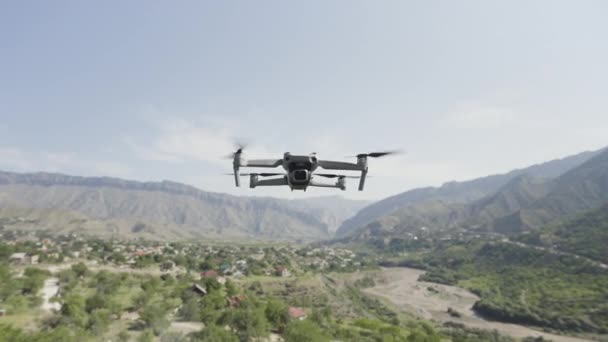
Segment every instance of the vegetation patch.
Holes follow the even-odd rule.
[[[460,286],[468,289],[482,298],[474,305],[474,310],[489,318],[516,323],[541,326],[563,331],[604,333],[608,332],[608,272],[582,259],[509,243],[487,243],[478,241],[455,245],[444,248],[437,248],[434,252],[426,254],[421,258],[404,261],[402,265],[415,265],[428,271],[420,280]]]

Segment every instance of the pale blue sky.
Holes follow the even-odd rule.
[[[252,141],[251,157],[269,157],[286,151],[307,153],[315,150],[322,157],[335,158],[372,150],[402,148],[409,154],[373,161],[366,193],[358,193],[353,183],[347,192],[313,189],[306,196],[337,193],[353,198],[380,198],[418,186],[437,185],[450,180],[464,180],[608,145],[608,2],[602,1],[243,1],[2,1],[0,7],[0,169],[18,171],[54,171],[82,175],[108,175],[140,180],[172,179],[210,190],[246,195],[304,196],[284,189],[234,189],[231,178],[219,175],[230,170],[230,161],[219,158],[230,152],[232,138]]]

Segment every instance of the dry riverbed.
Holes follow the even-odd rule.
[[[420,270],[400,267],[401,268],[386,268],[381,271],[386,282],[365,290],[366,293],[386,299],[405,311],[409,312],[426,319],[442,322],[454,322],[463,324],[470,327],[488,330],[496,330],[501,333],[516,338],[523,338],[529,336],[539,336],[557,342],[571,342],[590,341],[585,339],[558,335],[542,332],[525,326],[486,320],[476,315],[472,309],[473,304],[478,300],[477,296],[461,288],[450,286],[418,281],[418,277],[425,272]],[[461,317],[453,317],[447,313],[449,307],[461,314]]]

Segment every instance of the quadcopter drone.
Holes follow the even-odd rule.
[[[233,169],[234,173],[228,175],[234,175],[235,183],[236,187],[240,187],[240,176],[249,176],[250,180],[249,184],[251,189],[260,186],[289,186],[292,190],[301,190],[305,191],[309,187],[314,187],[337,188],[342,190],[346,190],[345,178],[359,178],[359,191],[363,191],[368,170],[367,157],[375,158],[397,153],[396,151],[377,152],[358,154],[356,163],[337,161],[321,160],[317,158],[316,153],[312,153],[308,155],[293,155],[289,152],[285,152],[282,159],[268,159],[246,160],[243,156],[243,146],[239,146],[237,150],[230,156],[233,160]],[[240,167],[274,168],[282,166],[286,173],[239,173]],[[318,167],[329,170],[360,171],[361,176],[353,176],[338,174],[314,173]],[[336,183],[332,184],[317,181],[317,177],[332,178],[337,178]],[[273,177],[278,178],[260,179],[260,178]]]

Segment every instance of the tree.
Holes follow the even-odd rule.
[[[130,341],[130,335],[127,331],[123,330],[117,335],[118,339],[118,341],[122,342],[126,342]]]
[[[165,261],[160,264],[160,268],[161,272],[166,272],[171,270],[172,269],[173,269],[174,264],[172,261],[166,260],[168,261]]]
[[[182,333],[178,332],[167,332],[160,336],[160,342],[183,342],[190,341]]]
[[[14,248],[12,246],[2,243],[0,243],[0,260],[8,260],[9,256],[14,252]]]
[[[201,320],[207,325],[216,323],[221,314],[221,310],[226,307],[226,300],[220,291],[213,291],[204,296],[201,301],[202,305],[201,316]]]
[[[104,333],[108,326],[110,322],[110,314],[109,310],[105,309],[95,309],[90,316],[88,324],[88,328],[94,335],[99,336]]]
[[[27,338],[20,329],[15,328],[11,325],[0,324],[0,341],[7,341],[24,342],[28,340]]]
[[[120,276],[116,275],[104,270],[102,270],[95,275],[94,280],[94,284],[96,288],[98,293],[103,294],[111,294],[117,291],[120,286],[121,281]]]
[[[227,279],[225,283],[226,294],[229,296],[235,296],[238,292],[237,288],[233,281],[229,279]]]
[[[115,252],[110,255],[109,260],[113,261],[116,264],[123,264],[126,262],[126,258],[124,254],[120,252]]]
[[[278,330],[282,332],[286,326],[288,322],[289,318],[288,312],[288,308],[286,304],[280,300],[276,299],[270,299],[267,304],[265,311],[265,315],[269,322]]]
[[[64,316],[68,322],[78,327],[84,328],[86,324],[87,320],[87,315],[85,309],[85,300],[82,296],[73,294],[67,297],[66,297],[62,306],[61,311],[62,316]]]
[[[269,324],[265,316],[263,311],[250,304],[244,305],[233,311],[229,318],[230,326],[237,331],[237,334],[242,342],[245,342],[257,337],[263,337],[268,336],[270,330]]]
[[[183,304],[179,312],[180,317],[185,321],[201,321],[201,309],[198,301],[196,297],[190,295]]]
[[[12,314],[21,312],[27,309],[28,304],[28,300],[25,296],[18,294],[16,294],[9,297],[8,298],[5,302],[9,309]]]
[[[199,333],[195,334],[195,338],[200,341],[211,342],[239,342],[238,337],[232,332],[216,325],[213,324],[208,326],[201,331]]]
[[[148,305],[141,310],[140,316],[141,320],[146,324],[146,327],[151,328],[157,336],[161,334],[170,324],[170,323],[166,317],[166,313],[164,309],[160,305],[156,304],[151,304],[153,305]]]
[[[201,279],[201,285],[208,291],[212,292],[220,289],[221,288],[221,284],[214,278],[208,277]]]
[[[407,342],[437,342],[442,341],[440,337],[429,324],[423,322],[420,325],[421,328],[416,328],[410,332],[407,338]]]
[[[332,316],[332,312],[330,307],[328,306],[321,307],[323,308],[313,310],[312,314],[310,318],[313,321],[319,325],[323,327],[329,326],[328,325],[330,321],[331,323]]]
[[[23,294],[35,295],[42,289],[45,279],[49,276],[49,272],[36,268],[27,267],[24,273],[24,277],[21,283],[21,290]]]
[[[147,292],[142,292],[138,294],[133,298],[133,305],[135,309],[140,309],[146,306],[150,300],[150,296]]]
[[[98,293],[88,298],[87,299],[85,303],[85,311],[88,313],[92,313],[94,310],[104,308],[106,305],[107,300],[106,299],[102,294]]]
[[[212,270],[216,268],[216,265],[211,262],[211,261],[207,259],[199,263],[199,270],[201,271],[205,271]]]
[[[71,266],[71,268],[77,276],[78,277],[82,277],[88,272],[88,268],[87,267],[84,263],[80,262]]]
[[[286,342],[319,342],[330,341],[330,338],[322,331],[320,327],[313,322],[308,320],[301,321],[293,321],[288,324],[284,335]]]
[[[153,342],[154,338],[154,335],[152,331],[150,330],[144,330],[140,335],[137,340],[137,342]]]

